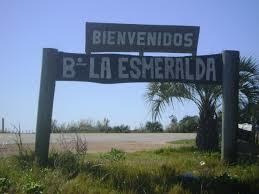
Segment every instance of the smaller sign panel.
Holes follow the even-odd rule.
[[[199,26],[186,26],[152,25],[123,24],[103,23],[94,23],[86,22],[86,53],[95,52],[159,52],[182,53],[190,53],[194,54],[197,53],[197,48],[199,33]]]
[[[139,82],[170,82],[174,81],[183,82],[214,84],[221,84],[222,80],[222,58],[221,54],[200,56],[194,57],[190,56],[186,57],[162,57],[140,56],[128,55],[106,54],[97,54],[91,55],[68,53],[59,52],[57,75],[56,81],[84,81],[100,83],[116,83]]]

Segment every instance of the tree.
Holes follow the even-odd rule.
[[[145,130],[153,133],[154,132],[163,132],[163,127],[161,123],[156,121],[157,122],[152,122],[148,121],[145,126]]]
[[[175,115],[173,115],[169,116],[169,117],[171,121],[169,125],[167,126],[165,130],[168,132],[178,132],[178,123],[177,119]]]
[[[111,132],[124,133],[129,133],[130,131],[130,127],[127,125],[122,125],[124,124],[112,127]]]
[[[176,116],[174,115],[172,115],[169,117],[171,121],[171,125],[172,124],[176,125],[178,121],[177,120]]]
[[[256,61],[252,58],[250,57],[248,58],[244,58],[241,60],[240,69],[240,80],[239,85],[240,89],[239,91],[240,99],[239,108],[240,118],[241,122],[248,122],[248,123],[254,120],[259,117],[259,72],[257,64],[256,66]]]
[[[222,90],[221,86],[213,85],[208,85],[185,83],[181,83],[170,82],[166,83],[150,83],[147,88],[146,97],[147,101],[150,102],[151,106],[152,115],[154,119],[161,117],[161,112],[169,105],[173,105],[173,100],[175,99],[181,102],[185,100],[193,101],[197,106],[199,110],[199,125],[197,134],[196,139],[196,143],[197,147],[201,150],[214,150],[218,148],[218,138],[217,117],[216,111],[221,105]],[[258,103],[259,93],[259,86],[258,69],[255,62],[252,58],[241,58],[240,62],[240,66],[239,97],[239,106],[242,107],[245,103],[249,104],[253,104]]]
[[[55,119],[51,121],[51,131],[52,133],[56,133],[60,132],[59,129],[57,119],[56,121]]]
[[[183,119],[179,121],[178,126],[178,131],[181,132],[197,132],[198,127],[198,123],[199,119],[198,116],[187,116],[183,117]]]
[[[107,133],[111,131],[111,128],[109,124],[110,120],[106,118],[103,118],[105,119],[101,122],[99,121],[97,122],[97,126],[98,130],[100,130],[102,132],[106,132]]]

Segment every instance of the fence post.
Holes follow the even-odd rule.
[[[37,121],[36,128],[36,133],[35,148],[36,160],[39,164],[43,165],[47,163],[48,159],[49,146],[51,127],[52,114],[55,88],[55,82],[57,69],[58,49],[44,48],[43,51],[42,65],[41,76],[39,96],[38,107]]]
[[[223,91],[222,124],[222,137],[221,154],[221,158],[223,161],[230,162],[234,161],[236,158],[236,135],[238,127],[238,100],[239,78],[239,51],[230,51],[226,50],[228,51],[223,51],[222,57],[223,61]]]

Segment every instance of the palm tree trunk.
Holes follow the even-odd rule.
[[[196,144],[199,150],[207,151],[216,150],[218,149],[219,139],[218,135],[217,119],[215,111],[215,106],[210,103],[211,102],[205,101],[203,101],[200,109],[199,116],[200,116],[198,129],[196,139]]]

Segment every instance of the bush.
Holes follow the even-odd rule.
[[[169,132],[173,132],[186,133],[197,132],[199,121],[199,120],[198,116],[184,116],[183,119],[178,122],[180,123],[171,123],[167,129],[165,129]]]
[[[0,193],[4,193],[8,191],[11,185],[11,182],[8,178],[4,177],[0,177]]]
[[[66,152],[59,153],[55,153],[51,154],[49,161],[50,165],[55,167],[56,168],[61,170],[62,172],[67,174],[67,173],[71,176],[76,175],[79,169],[79,159],[80,159],[78,154],[75,154],[69,151],[64,151]]]
[[[198,116],[185,116],[179,123],[179,131],[184,132],[196,132],[198,127]]]
[[[22,189],[24,193],[33,194],[39,194],[43,193],[43,189],[44,189],[42,184],[41,184],[37,181],[33,180],[33,178],[28,174],[26,174],[23,178],[24,185],[23,183],[22,188]]]
[[[161,123],[159,122],[150,122],[148,121],[145,126],[145,130],[149,132],[153,132],[152,133],[156,132],[160,133],[158,132],[163,132],[163,127]]]
[[[129,133],[130,131],[130,127],[127,125],[118,125],[120,126],[116,126],[112,127],[111,132],[124,133]]]
[[[101,159],[106,159],[112,161],[117,161],[124,160],[126,155],[127,154],[123,151],[119,149],[113,148],[112,148],[110,152],[103,154],[99,157],[101,157]]]
[[[66,133],[83,132],[99,132],[101,127],[98,125],[102,123],[98,121],[96,125],[92,120],[89,119],[85,120],[86,119],[75,122],[74,121],[69,123],[58,123],[57,120],[52,120],[51,127],[51,132],[54,133]]]

